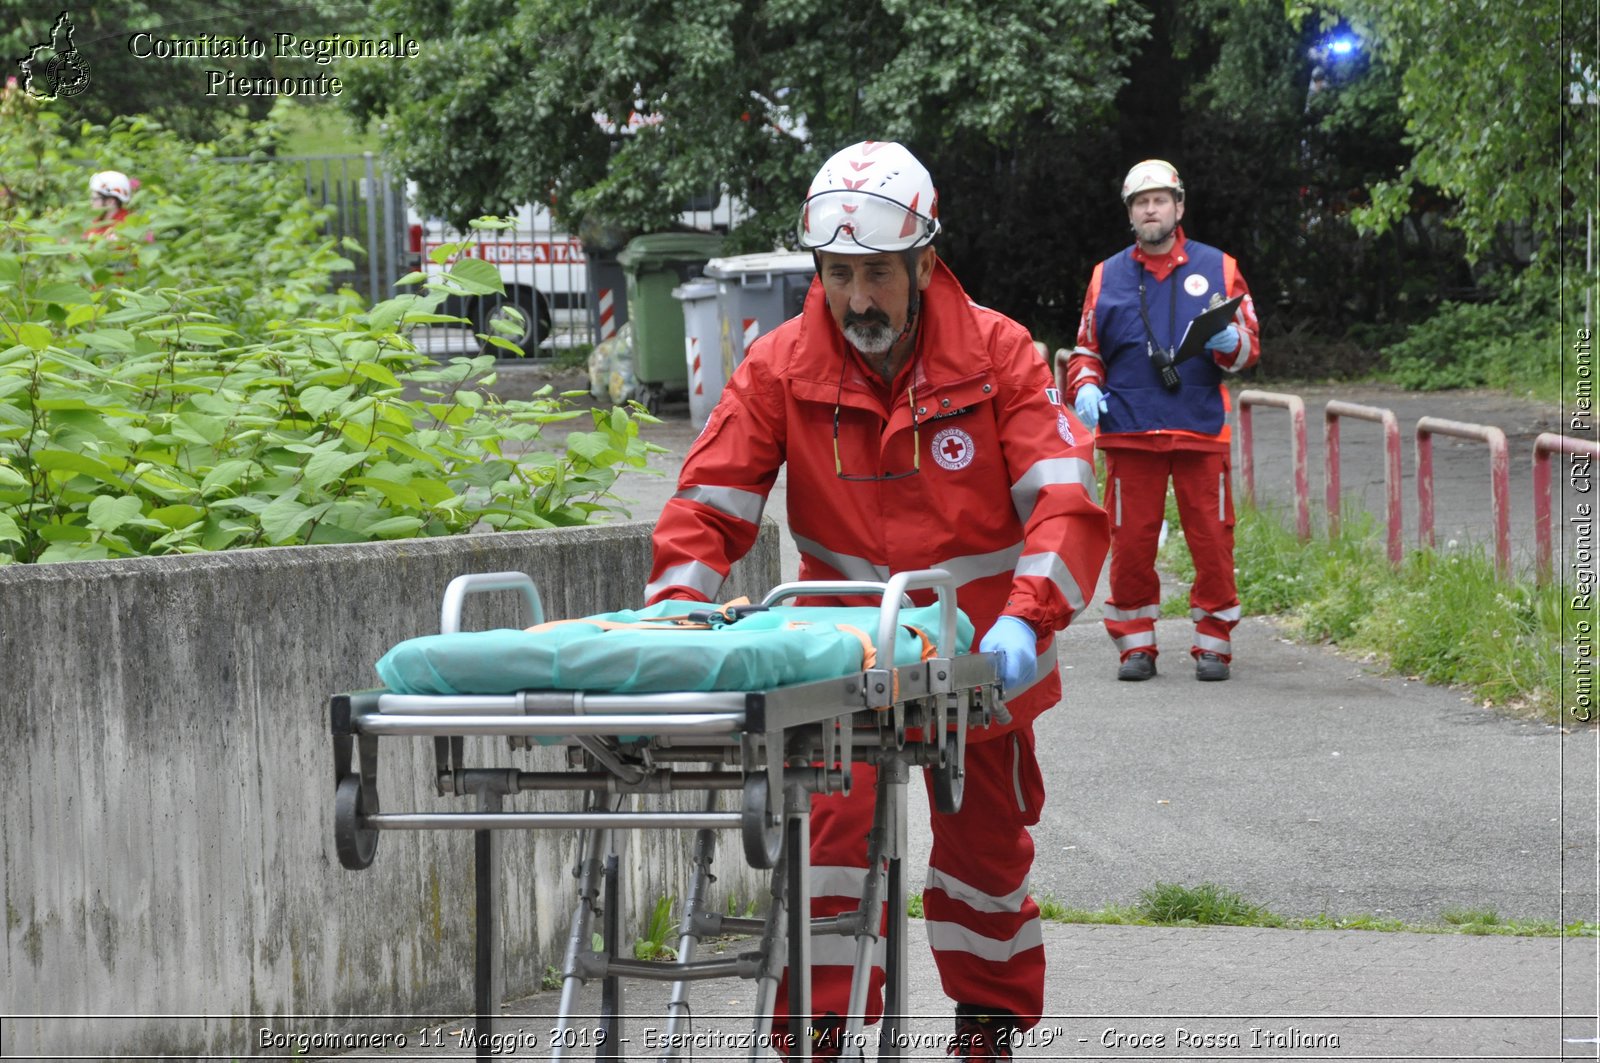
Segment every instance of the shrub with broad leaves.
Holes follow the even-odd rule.
[[[503,401],[484,390],[495,384],[491,354],[440,365],[418,351],[408,335],[417,324],[461,321],[438,312],[446,297],[499,292],[501,278],[488,262],[462,257],[439,276],[414,274],[402,283],[425,288],[365,308],[351,291],[330,291],[332,272],[350,267],[293,178],[266,164],[217,163],[214,150],[185,144],[146,120],[59,136],[48,121],[35,127],[48,133],[0,145],[0,171],[53,176],[31,182],[28,197],[0,201],[0,563],[76,560],[272,545],[331,543],[582,524],[619,508],[610,490],[621,468],[644,468],[650,446],[639,438],[640,409],[593,410],[594,430],[569,433],[558,451],[540,445],[546,425],[582,416],[548,388],[528,400]],[[90,221],[84,184],[95,167],[147,174],[127,219],[110,235],[84,236]],[[502,335],[483,335],[488,347],[517,348]],[[0,110],[36,106],[8,96]],[[461,248],[439,248],[442,263]]]

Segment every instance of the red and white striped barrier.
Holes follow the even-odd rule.
[[[603,341],[614,337],[617,331],[617,323],[615,319],[614,290],[609,288],[603,288],[598,291],[598,340]]]
[[[693,336],[688,339],[690,357],[692,394],[699,395],[704,395],[701,354],[698,348],[699,342],[699,337]]]
[[[750,346],[761,333],[758,319],[752,318],[743,318],[743,327],[742,350],[748,352]]]

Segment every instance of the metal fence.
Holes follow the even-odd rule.
[[[324,231],[334,241],[353,240],[364,248],[355,269],[335,274],[334,283],[352,287],[372,303],[393,294],[393,281],[413,267],[405,255],[406,214],[403,182],[389,172],[379,155],[361,154],[318,156],[224,157],[217,160],[229,164],[269,166],[299,170],[306,198],[316,205],[332,208]]]
[[[506,288],[506,295],[448,299],[440,312],[468,319],[469,325],[424,325],[412,334],[419,349],[433,355],[476,354],[485,349],[506,354],[476,338],[481,333],[505,334],[531,357],[552,357],[560,350],[589,346],[614,334],[617,323],[625,317],[626,292],[623,272],[613,259],[591,260],[580,240],[555,228],[547,213],[527,207],[520,211],[515,229],[458,235],[436,219],[423,218],[410,209],[406,181],[388,168],[380,154],[357,154],[222,158],[225,163],[290,167],[298,172],[308,201],[330,208],[325,230],[330,240],[355,242],[363,249],[353,270],[334,275],[334,283],[350,286],[374,304],[399,292],[394,282],[414,270],[444,269],[428,257],[442,243],[471,242],[464,254],[494,263]],[[682,227],[723,232],[744,218],[740,207],[714,192],[686,205],[678,221]]]

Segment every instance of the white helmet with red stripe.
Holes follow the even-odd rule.
[[[1122,199],[1125,205],[1129,204],[1133,197],[1144,191],[1163,190],[1171,192],[1175,200],[1181,201],[1184,197],[1184,186],[1175,168],[1165,160],[1149,159],[1138,163],[1130,169],[1122,185]]]
[[[107,196],[117,198],[125,207],[131,198],[133,189],[130,179],[122,172],[109,170],[95,173],[90,179],[90,192],[92,196]]]
[[[928,170],[899,143],[864,141],[837,152],[820,168],[810,187],[797,224],[800,248],[848,254],[870,254],[911,250],[931,243],[940,230],[937,214],[937,194]]]

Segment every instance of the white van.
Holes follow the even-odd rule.
[[[536,348],[592,342],[589,307],[590,277],[583,245],[576,237],[557,228],[548,209],[525,204],[517,210],[512,229],[459,233],[437,218],[420,218],[412,207],[414,186],[408,186],[409,250],[418,257],[416,268],[432,273],[442,272],[453,259],[436,264],[430,256],[440,245],[467,242],[472,245],[466,253],[497,265],[506,290],[504,297],[488,296],[447,303],[443,311],[469,318],[475,331],[488,331],[490,321],[497,316],[509,321],[513,317],[499,313],[502,305],[513,305],[522,313],[522,334],[508,337],[531,353]]]
[[[449,265],[432,262],[430,253],[445,243],[472,242],[469,254],[497,265],[507,294],[447,302],[442,310],[470,319],[474,331],[485,332],[493,319],[514,320],[500,309],[508,303],[522,312],[522,332],[509,337],[531,355],[540,349],[595,343],[610,337],[626,317],[625,296],[615,264],[595,278],[599,289],[591,288],[590,266],[581,240],[559,228],[547,207],[525,204],[516,210],[513,228],[460,234],[438,218],[425,218],[415,212],[415,183],[407,182],[408,243],[415,268],[430,273],[442,272]],[[723,196],[694,203],[678,217],[683,228],[726,232],[743,214],[742,206]],[[590,307],[591,292],[599,305]]]

